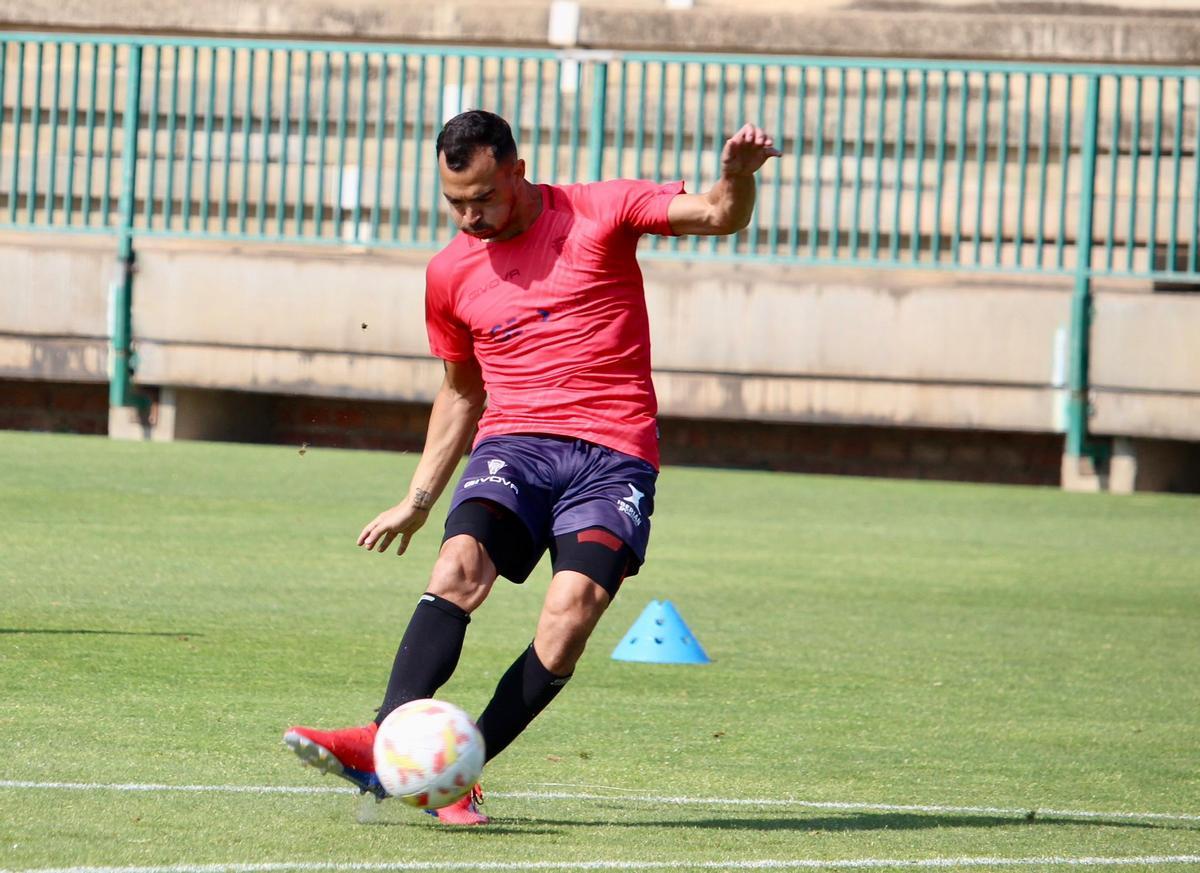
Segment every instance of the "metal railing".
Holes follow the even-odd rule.
[[[745,231],[726,238],[648,239],[642,250],[654,257],[1061,275],[1077,280],[1072,419],[1086,415],[1086,346],[1092,277],[1107,276],[1200,283],[1200,69],[520,50],[17,33],[0,33],[0,228],[118,234],[123,259],[131,261],[134,235],[437,249],[454,234],[441,202],[432,143],[444,120],[464,108],[485,107],[509,118],[532,180],[562,182],[625,176],[686,180],[690,190],[702,190],[717,178],[721,142],[745,120],[754,120],[772,133],[784,155],[763,169],[755,218]]]
[[[120,229],[124,155],[135,151],[133,227],[138,234],[434,248],[447,241],[454,230],[440,210],[432,142],[444,119],[476,105],[508,115],[534,180],[560,182],[615,176],[686,180],[692,191],[710,185],[718,172],[720,143],[744,120],[756,120],[774,134],[785,155],[765,168],[755,220],[744,233],[720,240],[652,240],[651,252],[788,262],[1072,273],[1083,266],[1093,274],[1188,281],[1200,278],[1200,69],[1168,69],[596,53],[21,34],[0,34],[0,222],[9,227],[88,231]],[[1082,208],[1091,199],[1092,240],[1081,239]],[[130,106],[137,126],[126,129]]]

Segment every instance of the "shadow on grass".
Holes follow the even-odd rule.
[[[0,634],[10,634],[19,635],[32,634],[87,635],[109,635],[187,638],[203,636],[203,634],[188,632],[163,632],[94,629],[74,629],[70,628],[60,629],[30,628],[0,628]]]
[[[430,830],[442,833],[453,833],[456,837],[461,834],[475,835],[469,838],[484,839],[490,839],[497,836],[562,836],[566,829],[562,827],[545,827],[543,822],[538,822],[533,825],[528,825],[515,821],[508,823],[493,819],[490,824],[483,826],[450,826],[434,824],[426,826]]]
[[[531,821],[527,824],[522,820],[493,819],[489,825],[481,827],[461,826],[449,826],[419,819],[403,820],[359,820],[358,824],[365,827],[392,827],[415,828],[458,834],[479,834],[489,837],[508,835],[560,835],[565,831],[563,825],[580,826],[594,826],[593,822],[547,822],[539,820]]]
[[[887,830],[925,830],[943,828],[975,828],[1063,826],[1111,827],[1162,830],[1200,830],[1198,826],[1182,822],[1152,822],[1055,816],[1025,818],[993,816],[957,816],[905,813],[859,813],[842,816],[807,817],[797,816],[641,821],[606,818],[604,824],[622,827],[683,828],[734,830],[827,832]],[[594,826],[597,821],[573,821],[532,818],[530,824],[546,826]]]

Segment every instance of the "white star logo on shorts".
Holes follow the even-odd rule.
[[[627,483],[627,487],[629,487],[631,491],[631,495],[621,498],[621,500],[629,503],[636,508],[640,509],[640,501],[644,495],[644,492],[641,492],[631,484]]]
[[[494,476],[502,469],[506,466],[506,462],[496,459],[492,459],[488,461],[488,466],[489,474]]]

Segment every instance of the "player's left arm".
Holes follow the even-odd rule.
[[[696,194],[680,194],[673,197],[668,205],[667,216],[672,229],[676,234],[725,235],[737,232],[749,224],[756,198],[755,174],[769,158],[781,155],[770,136],[760,128],[751,124],[746,124],[726,142],[722,151],[722,176],[707,192]]]

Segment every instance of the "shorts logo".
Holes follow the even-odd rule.
[[[617,507],[620,512],[628,516],[636,526],[642,525],[642,515],[640,511],[640,501],[645,495],[631,484],[627,483],[627,487],[629,487],[631,494],[627,496],[619,498],[616,502]]]
[[[644,496],[644,492],[641,492],[631,484],[627,483],[627,487],[630,487],[631,495],[621,498],[622,500],[632,504],[634,508],[640,509],[640,501]]]
[[[496,484],[505,486],[512,490],[514,494],[519,494],[519,487],[507,479],[499,476],[489,475],[490,476],[480,477],[463,482],[462,487],[464,490],[473,488],[483,484]]]
[[[514,494],[519,494],[519,487],[509,480],[496,474],[507,466],[506,462],[498,459],[489,459],[487,465],[490,474],[465,481],[462,485],[463,490],[470,489],[483,484],[496,484],[505,486],[512,490]]]

